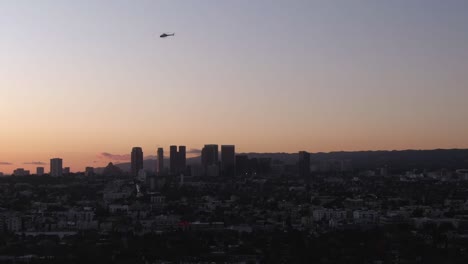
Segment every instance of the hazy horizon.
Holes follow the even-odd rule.
[[[20,166],[31,170],[40,165],[48,168],[49,158],[60,157],[72,171],[83,171],[85,166],[102,167],[111,160],[101,153],[128,155],[133,146],[142,146],[145,156],[156,154],[157,147],[164,147],[167,157],[170,145],[186,145],[188,150],[211,143],[236,145],[236,152],[296,152],[303,149],[312,152],[383,150],[468,148],[468,109],[465,102],[468,97],[468,15],[468,2],[460,0],[330,1],[215,1],[211,0],[191,1],[58,1],[6,0],[0,2],[0,130],[0,172],[9,173]],[[162,39],[158,36],[165,32],[176,32],[174,37]]]

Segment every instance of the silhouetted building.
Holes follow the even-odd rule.
[[[298,165],[299,175],[302,177],[309,177],[311,172],[310,169],[310,153],[309,153],[305,151],[301,151],[299,152]]]
[[[351,171],[352,169],[352,164],[351,160],[326,159],[328,160],[322,160],[318,162],[317,166],[317,170],[323,172],[340,172]]]
[[[286,170],[285,171],[285,166],[284,162],[276,159],[271,161],[270,169],[271,171],[271,175],[276,176],[280,176],[284,174]]]
[[[13,173],[14,176],[26,176],[30,175],[30,171],[28,170],[24,170],[24,168],[18,168],[14,170]]]
[[[55,177],[59,177],[63,175],[63,169],[62,164],[63,166],[63,160],[59,158],[54,158],[50,160],[50,176]]]
[[[259,165],[258,159],[256,158],[250,158],[248,161],[248,168],[249,174],[254,175],[256,175],[258,171]]]
[[[203,176],[204,174],[204,168],[199,164],[195,164],[190,166],[190,175],[196,177]]]
[[[132,149],[131,156],[131,174],[133,177],[137,177],[140,170],[143,169],[143,152],[141,147],[135,147]]]
[[[36,175],[40,176],[44,175],[45,171],[44,167],[37,167],[36,170]]]
[[[249,168],[249,159],[247,155],[237,155],[235,156],[236,162],[235,160],[236,167],[236,171],[237,175],[246,175],[250,173]]]
[[[179,146],[179,150],[177,150],[177,146],[173,145],[174,146],[170,146],[170,173],[173,175],[184,173],[185,173],[186,169],[186,147],[184,146]]]
[[[266,174],[270,174],[271,172],[271,158],[259,158],[257,161],[256,171],[255,172],[259,174],[265,175]]]
[[[246,155],[235,155],[235,169],[237,175],[258,175],[256,174],[264,175],[269,175],[272,171],[272,158],[250,158]]]
[[[85,176],[90,177],[90,176],[94,176],[94,168],[92,167],[86,167],[85,170]]]
[[[147,177],[147,172],[143,169],[142,169],[138,172],[137,179],[143,182],[145,182]]]
[[[236,162],[235,153],[235,146],[233,145],[222,145],[221,148],[221,169],[224,176],[234,176],[235,174],[235,160]]]
[[[219,166],[216,164],[210,164],[212,165],[207,165],[206,170],[206,176],[213,177],[218,177],[219,175]]]
[[[158,175],[162,175],[164,170],[164,152],[163,148],[158,148],[157,153],[157,165],[156,174]]]
[[[178,160],[177,173],[180,174],[185,174],[186,172],[186,146],[179,146],[178,156]]]
[[[170,172],[171,174],[175,174],[176,173],[177,161],[177,146],[173,145],[171,146],[170,147]]]
[[[213,165],[217,165],[218,163],[218,145],[214,144],[208,144],[203,147],[201,155],[202,163],[203,167],[206,169],[208,166]]]
[[[67,175],[70,174],[70,167],[64,167],[63,170],[63,175]]]

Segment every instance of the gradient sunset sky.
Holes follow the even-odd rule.
[[[156,155],[156,148],[175,144],[197,149],[208,143],[235,144],[238,152],[276,152],[405,149],[468,148],[468,0],[391,0],[385,1],[363,0],[320,1],[250,0],[223,1],[215,0],[120,1],[112,0],[49,1],[0,0],[0,172],[9,173],[20,166],[32,170],[41,163],[49,170],[49,158],[60,157],[74,171],[83,171],[85,166],[101,167],[111,161],[124,161],[126,157],[103,154],[127,155],[133,146],[142,146],[145,155]],[[158,36],[165,32],[176,32],[175,37],[162,39]]]

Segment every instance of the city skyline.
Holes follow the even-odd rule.
[[[102,168],[109,163],[116,163],[114,164],[126,163],[130,164],[130,168],[129,172],[131,176],[136,177],[141,169],[143,169],[143,160],[152,160],[155,162],[154,167],[154,173],[157,175],[164,175],[166,168],[170,174],[184,173],[186,168],[186,161],[187,153],[189,158],[199,158],[202,166],[218,164],[220,172],[231,169],[223,166],[233,166],[235,162],[235,156],[240,153],[235,153],[235,145],[229,145],[205,144],[203,149],[197,149],[193,148],[186,152],[186,146],[179,146],[173,145],[169,146],[169,151],[170,155],[167,157],[164,156],[164,148],[158,146],[156,155],[144,155],[143,148],[139,147],[132,147],[130,154],[122,154],[100,153],[99,156],[107,158],[107,160],[102,160],[103,164],[99,163],[97,168]],[[86,166],[83,171],[81,167],[75,169],[68,167],[63,167],[63,158],[51,158],[49,162],[24,162],[20,164],[21,168],[17,167],[12,163],[0,162],[0,165],[13,167],[12,172],[16,175],[30,175],[30,171],[36,170],[36,175],[41,175],[45,173],[44,166],[50,164],[49,175],[56,177],[73,172],[83,172],[93,174],[90,170],[96,167]],[[208,148],[212,151],[215,151],[207,164],[204,157],[204,148]],[[164,159],[166,159],[170,162],[165,165]],[[61,170],[68,170],[67,173],[63,172]],[[21,173],[15,174],[15,171],[19,171]],[[24,168],[30,168],[26,171]]]
[[[60,157],[71,171],[83,171],[85,167],[103,167],[110,161],[129,160],[128,149],[140,145],[149,156],[156,156],[157,148],[163,146],[169,156],[169,145],[187,145],[187,157],[192,156],[191,149],[199,150],[207,143],[234,144],[237,152],[322,152],[339,151],[468,148],[467,98],[468,34],[466,30],[468,6],[466,1],[341,1],[240,1],[228,2],[198,1],[140,1],[136,3],[123,1],[1,1],[0,3],[0,124],[0,172],[10,173],[18,167],[35,172],[37,167],[48,167],[50,158]],[[177,33],[174,37],[160,40],[159,35],[168,31]]]
[[[97,156],[107,157],[99,162],[93,162],[94,166],[74,167],[68,166],[72,162],[67,161],[62,158],[50,158],[49,162],[25,162],[16,164],[4,162],[0,162],[0,167],[11,168],[11,171],[8,170],[0,171],[0,176],[9,175],[21,176],[26,175],[37,175],[41,176],[45,174],[56,177],[66,175],[70,173],[84,173],[84,175],[94,175],[94,169],[105,169],[109,164],[120,165],[128,165],[128,170],[123,171],[134,178],[140,170],[159,176],[175,175],[182,174],[191,174],[190,166],[195,165],[198,173],[198,169],[209,170],[210,165],[216,165],[216,171],[228,175],[233,173],[232,166],[237,166],[237,160],[240,159],[242,164],[250,155],[264,157],[271,160],[272,157],[281,157],[282,160],[289,155],[297,155],[296,160],[297,164],[302,171],[307,171],[312,166],[310,154],[324,155],[361,154],[365,153],[373,155],[378,155],[382,153],[417,153],[442,152],[449,153],[453,151],[461,152],[468,151],[468,149],[430,149],[378,150],[343,151],[321,152],[310,152],[302,150],[294,152],[238,152],[235,145],[205,144],[202,149],[191,148],[186,152],[186,146],[181,146],[172,145],[168,147],[169,151],[173,154],[166,157],[163,153],[165,148],[158,147],[156,154],[144,155],[142,147],[132,147],[130,152],[126,154],[101,153]],[[153,164],[142,165],[144,161],[153,161]],[[50,170],[46,174],[45,166],[50,165]],[[352,159],[340,160],[345,163],[352,161]],[[190,164],[186,163],[186,159],[191,159]],[[292,159],[286,158],[291,165]],[[53,173],[53,169],[60,172]],[[316,164],[320,161],[315,159]],[[339,166],[348,166],[343,164]]]

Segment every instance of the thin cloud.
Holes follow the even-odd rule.
[[[120,161],[126,161],[130,160],[130,155],[128,154],[121,155],[117,154],[113,154],[105,152],[104,152],[97,154],[98,158],[109,160]]]
[[[201,149],[197,149],[193,148],[189,150],[188,149],[187,154],[200,154],[201,153]]]
[[[44,165],[48,164],[44,162],[34,161],[32,162],[25,162],[22,164],[27,165]]]
[[[7,162],[0,162],[0,165],[13,165],[13,163]]]

